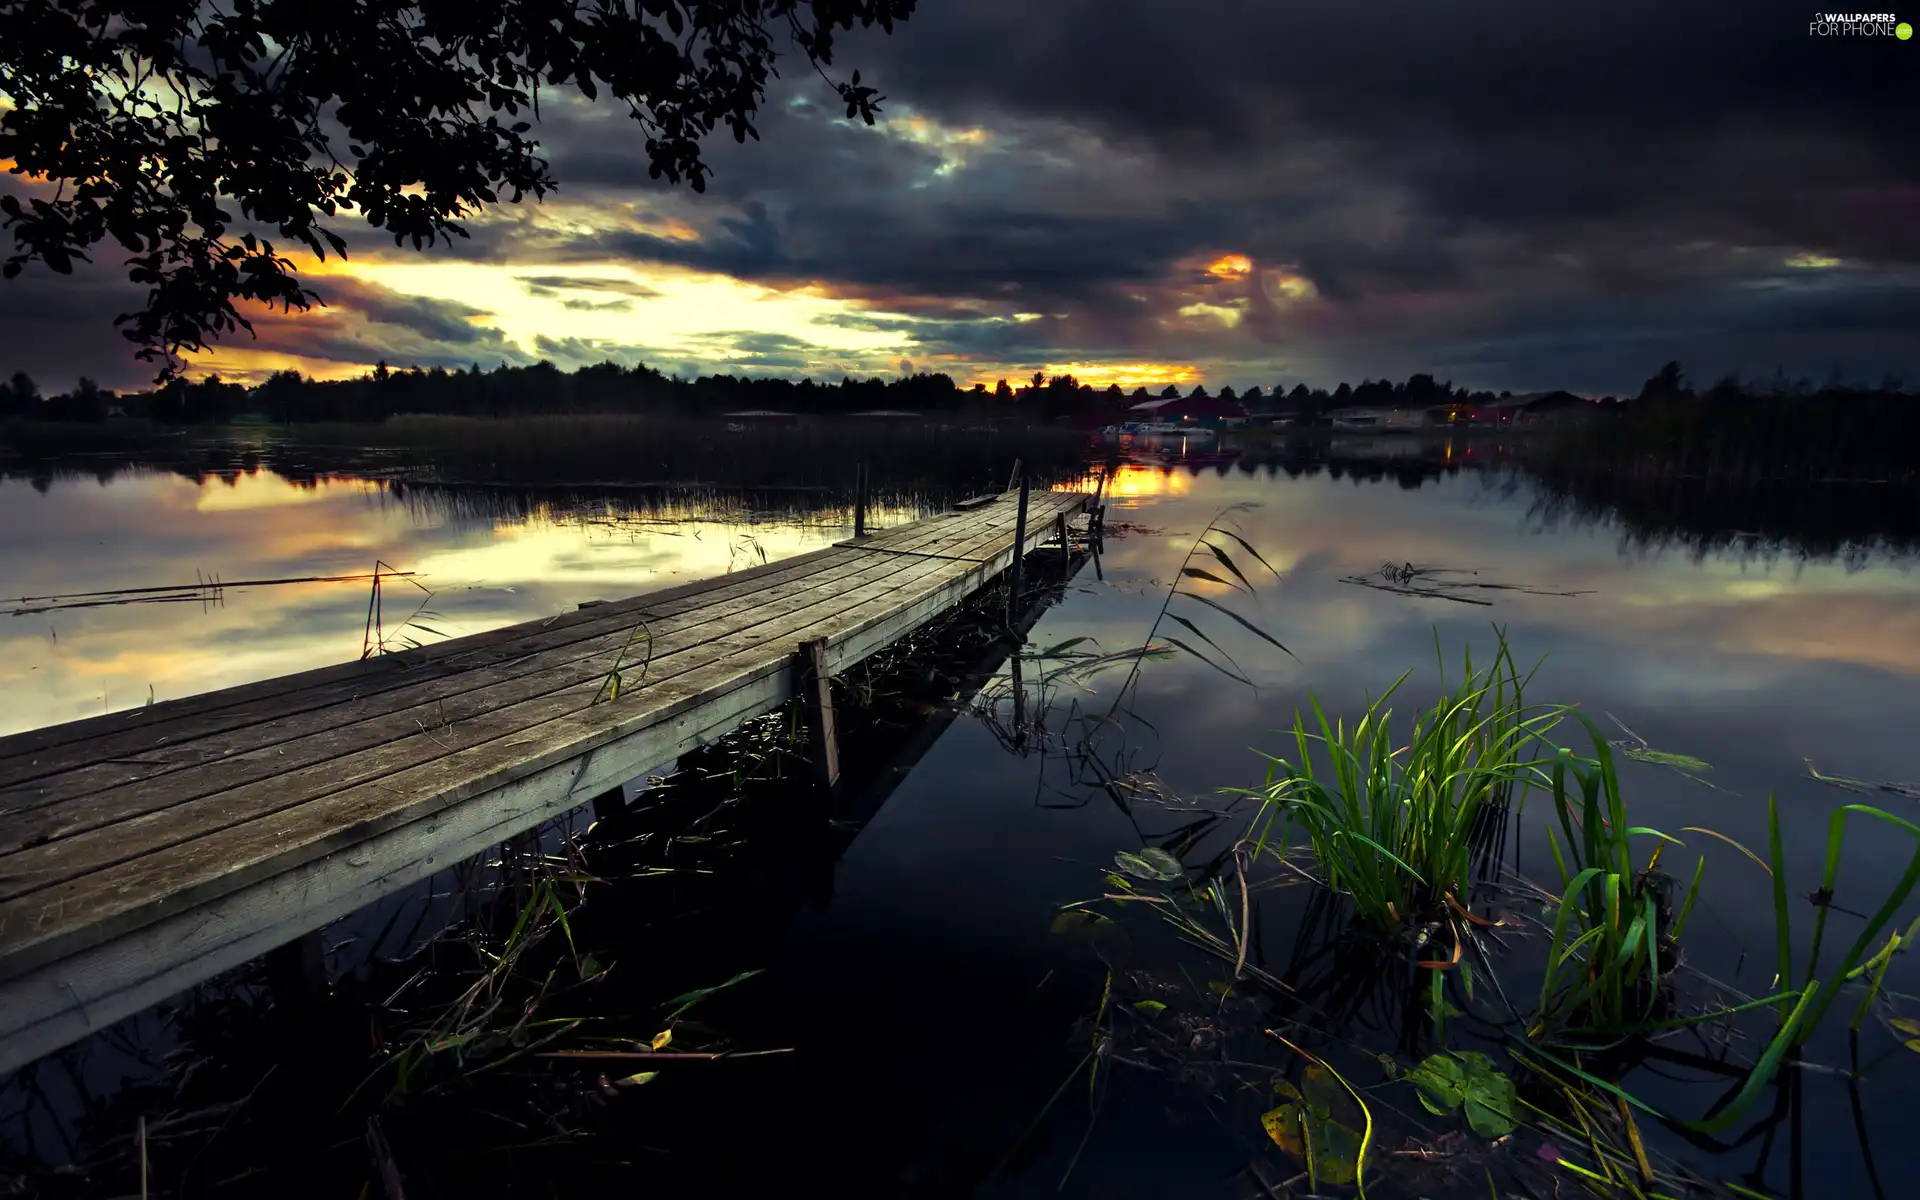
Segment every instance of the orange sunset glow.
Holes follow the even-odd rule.
[[[1244,279],[1252,273],[1253,267],[1250,258],[1244,254],[1232,253],[1216,259],[1207,266],[1206,273],[1220,279],[1233,280]]]

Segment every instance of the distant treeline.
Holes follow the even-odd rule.
[[[565,372],[546,362],[526,367],[390,370],[384,363],[355,380],[317,381],[287,370],[250,389],[212,375],[196,381],[177,380],[156,391],[118,395],[85,378],[69,393],[47,396],[22,372],[0,386],[0,417],[72,422],[134,416],[169,424],[222,424],[246,414],[281,422],[367,422],[404,414],[492,417],[603,413],[639,413],[711,416],[750,409],[824,416],[876,410],[1002,414],[1032,421],[1115,420],[1141,401],[1185,397],[1237,401],[1255,413],[1286,413],[1308,417],[1350,405],[1426,407],[1449,402],[1484,403],[1508,394],[1468,390],[1420,373],[1401,383],[1368,380],[1335,388],[1226,386],[1211,394],[1203,385],[1096,389],[1071,376],[1037,373],[1018,387],[1006,380],[963,388],[945,373],[920,373],[891,380],[842,378],[837,384],[715,375],[685,381],[645,366],[628,367],[609,362]]]
[[[1099,425],[1128,418],[1130,406],[1150,398],[1210,397],[1206,388],[1090,388],[1069,375],[1035,374],[1026,384],[961,387],[947,374],[921,373],[890,380],[844,378],[837,384],[713,375],[684,381],[648,367],[607,362],[568,373],[548,363],[491,370],[390,370],[383,364],[358,379],[316,382],[289,370],[251,389],[210,376],[194,382],[177,380],[156,391],[119,396],[83,379],[71,392],[45,397],[23,372],[0,386],[0,419],[90,422],[125,416],[174,425],[218,425],[245,416],[282,423],[379,422],[403,414],[477,418],[617,414],[706,418],[753,410],[815,416],[890,410],[961,417],[967,423]],[[1646,381],[1637,395],[1594,407],[1609,418],[1575,434],[1581,469],[1851,478],[1909,471],[1920,459],[1920,399],[1895,378],[1870,386],[1787,378],[1783,371],[1758,382],[1729,375],[1705,390],[1695,390],[1678,362],[1669,362]],[[1349,406],[1421,408],[1484,404],[1509,394],[1463,389],[1424,373],[1399,382],[1369,380],[1336,388],[1222,387],[1211,398],[1242,404],[1253,416],[1289,415],[1309,427],[1330,411]]]
[[[1703,391],[1695,391],[1678,362],[1670,362],[1648,380],[1622,419],[1585,429],[1561,445],[1562,455],[1543,455],[1558,473],[1599,471],[1670,476],[1780,478],[1819,481],[1907,480],[1920,468],[1920,396],[1893,377],[1874,388],[1835,380],[1816,386],[1806,379],[1790,380],[1782,372],[1760,382],[1729,375]]]
[[[732,433],[713,421],[644,415],[585,414],[531,417],[508,421],[432,416],[405,417],[378,423],[303,423],[268,438],[238,437],[212,426],[159,437],[134,422],[107,422],[88,426],[16,425],[0,442],[0,479],[19,478],[44,491],[59,479],[92,478],[105,485],[122,472],[167,471],[202,484],[269,470],[304,488],[332,478],[379,478],[397,489],[452,485],[474,491],[497,488],[633,497],[652,492],[678,503],[687,497],[725,491],[752,506],[780,494],[779,511],[828,508],[852,500],[859,468],[864,466],[873,503],[881,507],[936,504],[1005,487],[1017,462],[1040,488],[1081,478],[1098,459],[1098,440],[1073,429],[935,429],[878,422],[854,428],[823,424]]]

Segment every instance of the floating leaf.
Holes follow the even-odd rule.
[[[617,1083],[621,1085],[636,1086],[646,1084],[657,1077],[658,1071],[642,1071],[618,1080]]]
[[[1232,995],[1233,988],[1232,983],[1225,981],[1215,980],[1208,983],[1209,990],[1224,999]]]
[[[1627,747],[1624,751],[1628,757],[1637,761],[1672,767],[1679,770],[1691,772],[1702,772],[1710,770],[1710,764],[1697,757],[1647,748]]]
[[[1421,1103],[1433,1114],[1445,1116],[1457,1110],[1465,1099],[1465,1073],[1459,1061],[1448,1054],[1440,1053],[1428,1057],[1406,1075],[1407,1080],[1416,1086]]]
[[[1356,1181],[1362,1137],[1359,1131],[1314,1110],[1310,1102],[1302,1101],[1284,1104],[1262,1115],[1261,1122],[1270,1139],[1290,1155],[1306,1162],[1311,1173],[1321,1183],[1343,1185]],[[1289,1085],[1278,1085],[1276,1091],[1298,1095]]]
[[[1108,919],[1084,909],[1074,909],[1059,914],[1051,921],[1050,931],[1057,934],[1072,934],[1082,932]]]
[[[1466,1098],[1464,1109],[1469,1125],[1477,1133],[1491,1141],[1510,1135],[1517,1124],[1513,1115],[1514,1089],[1512,1082],[1504,1076],[1496,1075],[1493,1083],[1486,1087],[1470,1090]]]
[[[1889,1021],[1889,1025],[1896,1031],[1909,1036],[1904,1042],[1905,1047],[1920,1054],[1920,1020],[1908,1019],[1894,1019]]]
[[[1121,871],[1138,878],[1165,882],[1180,878],[1184,873],[1184,868],[1178,859],[1166,851],[1156,847],[1148,847],[1136,853],[1120,852],[1115,855],[1115,861]]]
[[[1441,1052],[1428,1057],[1406,1075],[1416,1086],[1422,1105],[1437,1115],[1448,1115],[1463,1108],[1469,1125],[1484,1137],[1495,1139],[1509,1135],[1517,1124],[1513,1115],[1516,1093],[1512,1081],[1497,1069],[1486,1055],[1476,1051]]]
[[[1135,1002],[1133,1006],[1136,1010],[1150,1014],[1157,1014],[1166,1010],[1167,1006],[1164,1002],[1149,999]]]
[[[672,1040],[672,1030],[668,1028],[655,1035],[651,1041],[651,1048],[655,1051],[663,1050]]]
[[[1271,1140],[1292,1156],[1304,1159],[1306,1155],[1306,1142],[1301,1126],[1303,1112],[1296,1104],[1286,1104],[1262,1114],[1261,1123]]]

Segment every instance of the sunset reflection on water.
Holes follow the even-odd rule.
[[[379,561],[410,573],[433,594],[390,583],[386,596],[387,620],[396,623],[424,598],[435,631],[454,637],[569,610],[586,600],[617,598],[823,548],[851,533],[838,511],[811,521],[726,513],[705,517],[673,509],[626,512],[617,499],[585,512],[538,506],[526,517],[460,512],[453,505],[397,500],[375,481],[330,478],[308,488],[260,471],[202,484],[170,473],[123,474],[104,486],[92,480],[56,479],[42,495],[24,481],[0,480],[0,590],[13,612],[24,598],[221,579],[242,580],[365,574]],[[225,589],[217,603],[145,603],[8,616],[0,628],[0,734],[351,660],[361,653],[368,600],[366,582]],[[877,527],[911,520],[911,511],[885,509],[871,514]]]

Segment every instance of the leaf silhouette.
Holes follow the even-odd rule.
[[[1235,681],[1251,685],[1251,681],[1245,677],[1215,662],[1211,658],[1176,639],[1169,637],[1167,641]]]
[[[1190,620],[1176,613],[1168,612],[1167,616],[1184,626],[1220,654],[1223,659],[1244,675],[1244,669],[1240,668],[1236,660],[1194,623]]]
[[[1280,578],[1280,573],[1268,563],[1253,545],[1243,537],[1225,528],[1215,525],[1214,531],[1231,538],[1241,546],[1258,562],[1277,578]]]
[[[1202,568],[1189,566],[1182,569],[1183,575],[1207,580],[1231,588],[1236,588],[1235,584]]]
[[[1221,548],[1210,543],[1203,543],[1206,547],[1240,582],[1249,594],[1253,593],[1254,589],[1251,583],[1227,554]]]
[[[1297,656],[1289,649],[1272,636],[1248,619],[1216,601],[1203,595],[1188,591],[1181,591],[1177,594],[1196,600],[1222,613],[1240,624],[1251,632],[1297,660]]]

